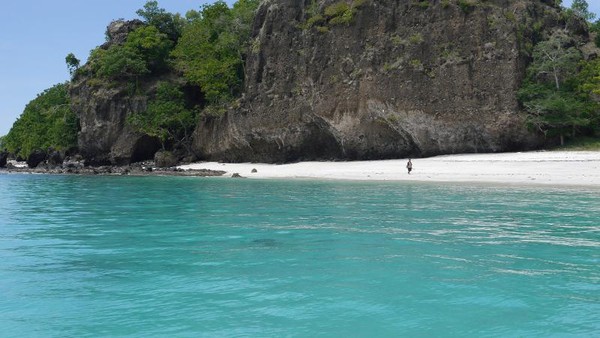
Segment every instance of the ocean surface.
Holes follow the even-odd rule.
[[[98,177],[27,175],[0,175],[0,337],[471,337],[600,337],[600,189],[441,184],[253,180],[214,178],[153,177]]]

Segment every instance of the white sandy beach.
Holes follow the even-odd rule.
[[[407,159],[367,161],[329,162],[306,162],[278,165],[273,164],[204,162],[179,166],[183,169],[205,169],[226,171],[228,176],[238,172],[242,177],[262,179],[276,178],[283,179],[299,179],[303,178],[320,179],[352,180],[405,181],[443,182],[477,182],[515,184],[569,185],[600,187],[600,152],[584,151],[542,151],[510,153],[446,155],[412,160],[413,172],[407,175],[406,165]],[[252,169],[256,169],[257,173],[252,173]]]

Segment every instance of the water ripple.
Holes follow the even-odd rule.
[[[485,186],[330,182],[239,181],[214,179],[97,177],[0,175],[0,191],[11,191],[0,196],[0,326],[5,336],[343,336],[538,336],[557,335],[592,336],[599,332],[600,302],[600,196],[597,191]]]

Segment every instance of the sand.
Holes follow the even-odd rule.
[[[444,182],[480,182],[484,183],[553,185],[562,186],[579,186],[600,187],[600,152],[588,151],[541,151],[510,153],[445,155],[427,158],[413,158],[413,172],[408,174],[406,168],[407,159],[366,161],[328,162],[303,162],[288,164],[232,163],[203,162],[179,166],[183,169],[199,169],[222,170],[227,172],[226,177],[237,173],[243,177],[261,179],[309,179],[354,180]],[[256,173],[251,172],[256,169]]]

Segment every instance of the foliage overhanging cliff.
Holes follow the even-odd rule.
[[[69,144],[31,143],[27,146],[14,135],[28,134],[19,126],[29,119],[23,115],[3,141],[11,152],[25,154],[33,149],[52,146],[60,150],[75,146],[73,130],[77,130],[77,148],[90,164],[119,164],[148,159],[161,149],[172,151],[179,160],[208,159],[214,160],[283,162],[304,159],[374,159],[465,152],[488,152],[531,149],[564,137],[599,133],[600,61],[592,39],[598,39],[599,22],[591,26],[584,19],[588,7],[564,10],[551,0],[457,0],[423,1],[402,0],[310,0],[295,2],[280,0],[240,0],[230,9],[222,0],[187,13],[185,17],[162,10],[156,1],[150,1],[136,13],[144,20],[115,21],[107,28],[107,42],[92,51],[87,63],[82,66],[72,53],[65,61],[73,73],[70,89],[70,128]],[[560,62],[545,55],[559,55]]]

